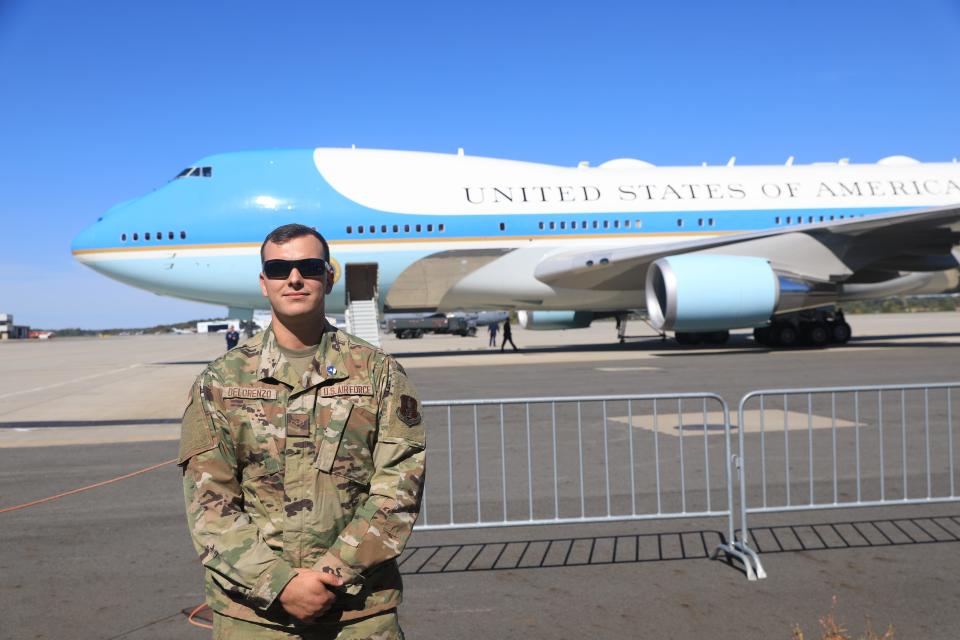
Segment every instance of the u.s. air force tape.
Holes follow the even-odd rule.
[[[345,395],[358,396],[372,396],[372,386],[360,384],[341,384],[320,388],[321,397],[328,397]]]
[[[226,387],[222,389],[222,395],[223,399],[232,398],[277,400],[278,395],[277,389],[272,389],[260,387]]]

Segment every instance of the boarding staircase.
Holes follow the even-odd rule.
[[[346,298],[345,319],[347,332],[360,338],[377,347],[380,347],[379,318],[378,265],[374,263],[347,263],[346,268]]]
[[[351,334],[360,338],[377,347],[381,346],[379,330],[379,315],[375,298],[365,300],[351,300],[345,311],[346,331]]]

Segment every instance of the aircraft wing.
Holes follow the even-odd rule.
[[[537,279],[554,287],[606,290],[630,290],[642,287],[645,280],[647,267],[658,258],[689,253],[756,256],[768,259],[775,270],[814,281],[835,282],[883,280],[901,271],[939,271],[959,267],[953,250],[960,242],[960,206],[929,208],[863,218],[799,225],[669,244],[648,245],[566,252],[552,255],[540,261],[535,270]]]

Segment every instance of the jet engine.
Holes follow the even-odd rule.
[[[518,314],[519,321],[522,327],[529,330],[557,330],[581,328],[589,327],[594,317],[594,313],[590,311],[554,311],[544,310],[528,311],[520,310]]]
[[[647,273],[645,293],[648,314],[651,323],[656,329],[684,332],[705,332],[745,327],[754,327],[766,324],[780,301],[781,286],[780,280],[766,259],[756,257],[695,254],[683,254],[659,259],[651,264]]]

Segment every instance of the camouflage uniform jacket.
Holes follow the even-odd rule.
[[[400,365],[385,353],[344,332],[328,327],[311,365],[300,381],[279,349],[270,328],[212,362],[195,382],[183,420],[179,453],[190,533],[205,569],[206,597],[210,607],[226,616],[267,624],[298,626],[278,602],[278,596],[300,566],[334,573],[345,580],[333,607],[319,622],[348,621],[395,607],[400,603],[402,584],[395,559],[402,551],[418,515],[425,471],[425,438],[418,395]]]

